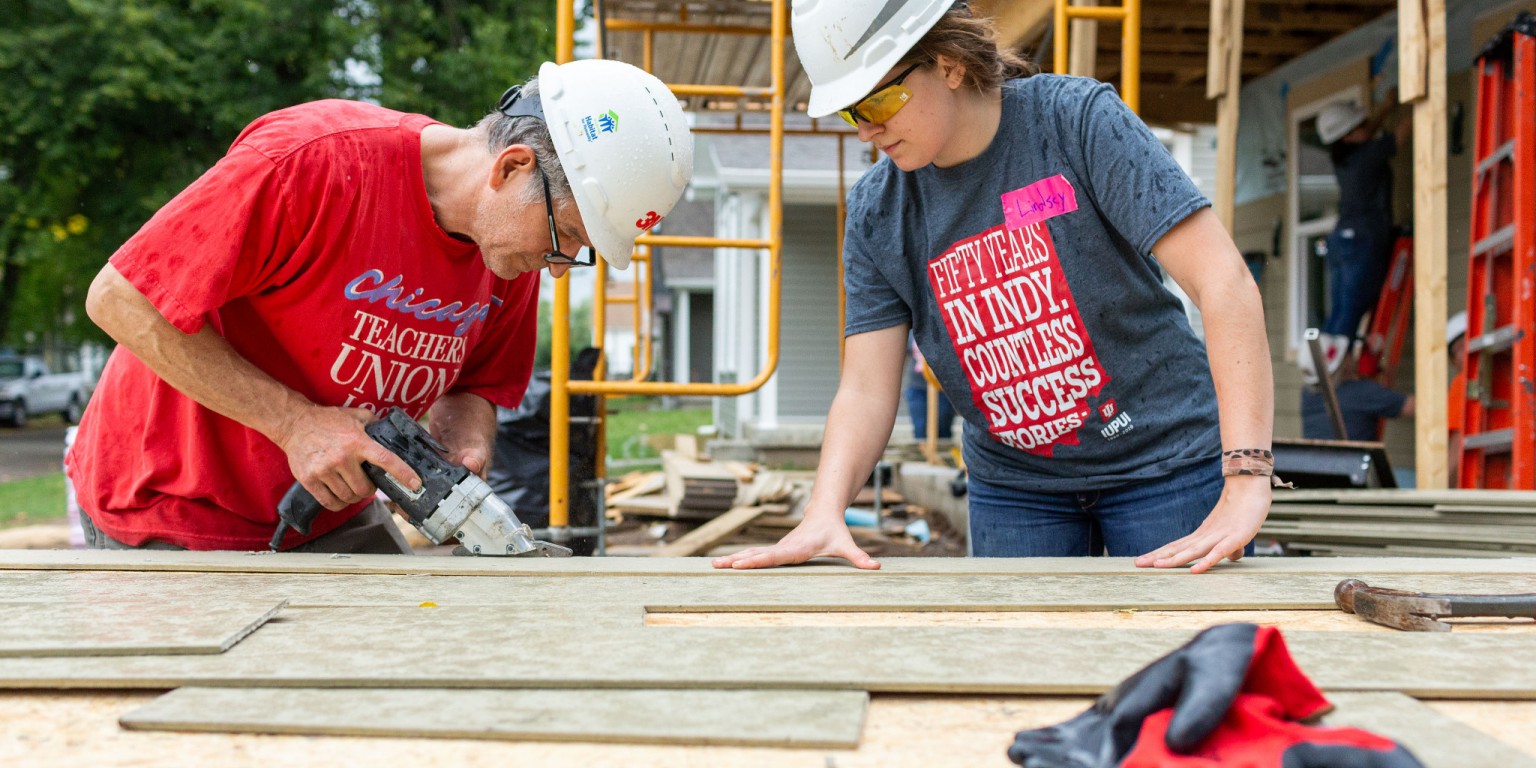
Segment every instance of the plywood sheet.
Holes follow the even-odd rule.
[[[1437,712],[1478,731],[1493,737],[1531,757],[1536,757],[1536,701],[1510,702],[1506,701],[1448,700],[1436,700],[1423,702]]]
[[[9,766],[54,765],[164,765],[172,754],[181,764],[244,768],[353,765],[375,768],[461,768],[468,766],[515,766],[519,768],[563,768],[594,765],[657,768],[704,766],[719,768],[828,768],[906,768],[1007,765],[1004,751],[1015,731],[1052,725],[1076,715],[1091,704],[1090,698],[995,696],[931,696],[879,695],[872,697],[861,742],[857,750],[775,749],[756,747],[650,745],[349,737],[282,736],[129,731],[118,726],[119,717],[150,702],[157,694],[142,692],[26,692],[0,692],[0,764]],[[1436,701],[1425,704],[1466,724],[1536,756],[1536,702]]]
[[[213,766],[233,768],[364,766],[371,768],[570,768],[577,766],[648,768],[932,768],[936,766],[1009,766],[1004,753],[1016,730],[1059,723],[1085,709],[1092,700],[1069,698],[872,696],[862,740],[857,749],[735,747],[391,738],[209,734],[125,730],[117,724],[120,717],[151,702],[158,694],[145,692],[0,692],[0,765],[97,768],[101,766]]]
[[[188,688],[178,689],[120,718],[124,727],[137,730],[205,731],[209,732],[523,740],[837,748],[857,748],[869,695],[859,691],[745,690],[552,690],[219,688]]]
[[[283,602],[269,600],[251,601],[236,597],[212,603],[194,597],[192,592],[163,594],[158,601],[139,601],[100,597],[90,602],[41,602],[0,604],[0,657],[208,654],[222,653],[263,624],[283,607]]]
[[[867,626],[907,627],[920,626],[1027,627],[1042,628],[1197,629],[1233,622],[1244,622],[1280,627],[1286,631],[1371,632],[1395,633],[1399,631],[1335,609],[1302,611],[1270,610],[1182,610],[1050,611],[804,612],[652,612],[645,615],[646,626],[738,627],[791,626]],[[1451,619],[1456,632],[1491,632],[1524,634],[1536,642],[1536,623],[1528,618]]]
[[[1415,755],[1423,764],[1432,768],[1486,768],[1493,765],[1502,768],[1536,768],[1536,759],[1438,712],[1413,698],[1395,693],[1335,693],[1327,696],[1338,708],[1324,720],[1326,725],[1357,727],[1394,739]]]
[[[84,657],[72,659],[0,659],[0,687],[172,688],[187,685],[230,686],[516,688],[792,688],[894,692],[1097,694],[1189,639],[1193,632],[1164,630],[896,627],[725,628],[643,627],[616,629],[560,623],[541,626],[539,609],[411,609],[376,608],[295,610],[292,618],[271,624],[219,656]],[[1380,633],[1296,632],[1288,636],[1295,658],[1322,688],[1334,690],[1397,691],[1421,697],[1536,699],[1536,644],[1524,635],[1485,633]],[[476,662],[471,672],[456,664],[423,664],[421,648],[461,649]]]
[[[120,600],[163,601],[169,596],[194,595],[207,603],[258,599],[289,600],[292,607],[387,605],[404,608],[429,603],[444,607],[544,605],[546,612],[584,605],[625,605],[657,611],[832,611],[1231,610],[1334,610],[1333,591],[1338,582],[1357,574],[1225,574],[1153,579],[1134,575],[909,575],[890,573],[856,579],[834,576],[783,579],[772,576],[589,576],[494,578],[453,576],[338,576],[275,574],[28,572],[0,572],[0,595],[22,595],[34,602],[76,602],[107,593]],[[1497,593],[1536,592],[1536,576],[1501,575],[1368,576],[1371,585],[1428,592]]]
[[[27,550],[0,550],[0,570],[175,571],[257,573],[518,576],[623,575],[718,575],[725,577],[835,575],[866,579],[881,574],[929,575],[1118,574],[1177,578],[1189,575],[1185,569],[1136,568],[1128,558],[883,558],[881,571],[862,571],[842,561],[822,560],[803,565],[756,571],[717,570],[707,558],[564,558],[416,557],[392,555],[329,555],[317,553],[269,553]],[[1408,558],[1249,557],[1235,563],[1223,563],[1208,575],[1258,573],[1536,574],[1536,557],[1509,557],[1490,559]]]

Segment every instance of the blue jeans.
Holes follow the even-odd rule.
[[[1383,237],[1362,227],[1346,227],[1335,230],[1328,238],[1326,263],[1331,284],[1328,311],[1322,332],[1352,338],[1358,334],[1359,322],[1365,314],[1375,308],[1390,267],[1392,240],[1390,236]]]
[[[1129,557],[1145,554],[1195,531],[1216,504],[1225,485],[1216,457],[1210,461],[1156,480],[1104,490],[1075,493],[1039,493],[989,484],[973,476],[968,481],[971,554],[978,557],[1032,557],[1101,556]],[[1244,551],[1251,553],[1251,542]]]
[[[915,439],[919,441],[925,440],[927,435],[927,386],[906,388],[906,399]],[[938,395],[938,408],[937,437],[941,439],[951,439],[953,421],[955,414],[954,407],[944,392],[940,391]]]

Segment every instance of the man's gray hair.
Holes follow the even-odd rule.
[[[528,116],[509,117],[496,110],[482,118],[475,127],[485,132],[489,152],[494,156],[511,145],[521,144],[529,146],[533,150],[539,167],[547,177],[551,195],[558,204],[569,201],[572,197],[569,181],[558,159],[547,125],[542,121]],[[542,202],[543,191],[539,184],[527,186],[524,203]],[[535,76],[523,86],[522,98],[534,98],[539,96],[538,80]]]

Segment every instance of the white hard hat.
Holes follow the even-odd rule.
[[[615,268],[624,269],[629,265],[636,238],[656,225],[674,207],[693,175],[693,141],[682,109],[672,92],[656,77],[632,65],[612,60],[581,60],[559,65],[545,62],[539,69],[539,98],[558,158],[569,180],[575,201],[590,239],[599,254]]]
[[[1317,117],[1317,130],[1319,137],[1324,144],[1333,144],[1364,122],[1367,116],[1364,110],[1354,102],[1338,101],[1325,106]]]
[[[869,93],[891,69],[953,5],[953,0],[794,0],[792,4],[792,32],[799,59],[812,87],[807,112],[812,117],[823,117],[849,106]]]
[[[1463,310],[1450,317],[1447,322],[1446,335],[1447,345],[1453,342],[1457,339],[1466,334],[1468,327],[1468,321],[1467,312]]]

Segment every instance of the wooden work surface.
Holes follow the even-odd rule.
[[[1445,635],[1399,633],[1324,606],[1328,585],[1350,575],[1380,586],[1448,591],[1536,591],[1536,560],[1451,560],[1311,558],[1251,559],[1209,575],[1137,570],[1120,560],[888,560],[884,572],[864,573],[833,565],[752,573],[714,573],[703,559],[506,561],[447,558],[346,558],[144,553],[142,561],[109,552],[0,552],[0,594],[14,604],[68,606],[109,596],[127,606],[149,601],[291,600],[289,606],[227,652],[219,655],[0,659],[0,735],[0,765],[271,765],[462,766],[1004,766],[1014,731],[1063,721],[1089,704],[1088,698],[1205,626],[1243,620],[1280,626],[1301,665],[1335,699],[1337,724],[1356,724],[1401,739],[1431,767],[1536,764],[1536,646],[1536,621],[1476,621]],[[561,743],[363,736],[277,736],[127,731],[117,723],[176,685],[359,685],[380,687],[537,688],[539,683],[585,690],[620,687],[873,690],[861,741],[856,749]],[[62,690],[80,686],[139,690]]]

